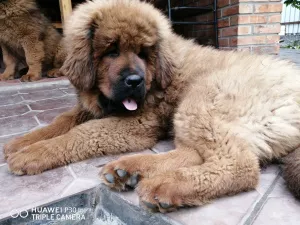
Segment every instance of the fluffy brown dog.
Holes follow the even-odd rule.
[[[16,174],[36,174],[49,169],[92,157],[125,152],[130,152],[152,147],[155,143],[174,127],[176,149],[164,154],[126,156],[105,166],[101,174],[104,183],[117,190],[125,190],[136,187],[142,202],[149,208],[163,212],[171,211],[181,206],[200,205],[218,197],[252,189],[257,185],[259,177],[259,162],[283,157],[297,148],[300,143],[300,72],[292,64],[269,57],[235,52],[223,52],[199,46],[172,33],[168,20],[149,4],[133,0],[94,0],[78,7],[67,26],[66,34],[68,46],[68,56],[63,69],[78,91],[78,105],[71,111],[60,116],[49,126],[28,134],[7,144],[5,150],[10,170]],[[300,172],[299,163],[300,153],[296,150],[292,158],[287,159],[288,183],[296,195],[300,194]]]
[[[2,48],[3,58],[6,68],[2,75],[0,73],[0,80],[5,80],[14,79],[14,76],[19,63],[21,62],[28,65],[29,69],[26,75],[22,76],[21,81],[34,81],[41,78],[41,73],[49,68],[53,68],[46,73],[50,77],[55,77],[63,75],[58,70],[62,64],[65,56],[61,44],[60,46],[61,36],[39,10],[34,0],[0,0],[0,47]]]

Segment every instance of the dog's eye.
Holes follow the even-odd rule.
[[[106,57],[110,57],[114,58],[118,57],[120,53],[118,48],[115,46],[113,46],[108,49],[107,50],[104,54],[103,56]]]
[[[148,49],[144,48],[142,48],[138,55],[139,57],[139,58],[143,59],[147,59],[148,57]]]

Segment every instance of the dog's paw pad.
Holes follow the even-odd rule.
[[[121,169],[117,169],[116,172],[117,173],[119,177],[124,178],[127,174],[127,172],[126,171]]]
[[[134,174],[127,180],[126,185],[127,185],[132,188],[135,188],[139,181],[139,176],[138,174]]]
[[[115,180],[113,175],[111,174],[105,174],[104,176],[107,182],[113,184],[115,183]]]

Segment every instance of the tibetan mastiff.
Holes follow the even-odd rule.
[[[258,183],[260,172],[260,162],[266,162],[292,154],[285,160],[287,184],[296,195],[300,196],[300,151],[296,150],[300,143],[300,70],[291,63],[266,56],[253,55],[243,52],[226,52],[200,46],[173,33],[169,22],[162,13],[149,4],[135,0],[95,0],[78,6],[67,25],[66,34],[68,56],[62,69],[76,88],[78,95],[78,105],[72,110],[59,116],[49,126],[32,132],[7,144],[4,149],[10,170],[17,175],[41,173],[46,170],[93,157],[137,151],[152,147],[171,130],[175,137],[175,150],[162,154],[126,156],[105,165],[100,175],[105,184],[120,191],[135,188],[144,206],[162,212],[167,212],[183,206],[201,205],[215,198],[253,189]]]
[[[0,0],[0,46],[2,50],[5,67],[5,71],[0,76],[0,80],[5,80],[14,79],[19,63],[21,63],[28,66],[28,73],[21,77],[21,81],[33,81],[41,79],[41,75],[43,71],[47,71],[47,76],[52,77],[57,77],[63,75],[59,70],[65,57],[65,55],[61,41],[62,36],[56,30],[38,8],[34,0]]]

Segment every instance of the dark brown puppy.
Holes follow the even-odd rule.
[[[133,0],[94,0],[84,4],[75,11],[66,28],[66,35],[68,56],[62,68],[78,91],[78,104],[73,110],[58,117],[49,126],[25,135],[8,143],[4,148],[10,170],[16,174],[34,174],[63,165],[92,157],[110,154],[116,154],[150,148],[170,130],[170,123],[174,128],[176,149],[165,154],[127,156],[106,165],[102,170],[101,177],[106,185],[117,190],[126,190],[135,186],[141,200],[149,208],[163,212],[171,211],[182,206],[200,205],[218,197],[252,189],[257,185],[259,178],[259,161],[266,161],[286,156],[300,145],[300,81],[299,70],[289,63],[266,56],[251,55],[247,53],[219,51],[197,45],[192,41],[183,39],[172,32],[169,22],[159,11],[149,4]],[[299,196],[299,161],[289,158],[286,178],[290,178],[289,186]]]
[[[2,49],[4,62],[6,67],[4,72],[0,76],[0,80],[6,80],[13,79],[19,62],[26,64],[29,68],[28,73],[21,78],[22,81],[34,81],[40,79],[43,70],[47,70],[47,75],[50,77],[57,77],[63,75],[59,71],[65,57],[65,54],[61,45],[61,36],[39,10],[34,0],[0,0],[0,46]]]

